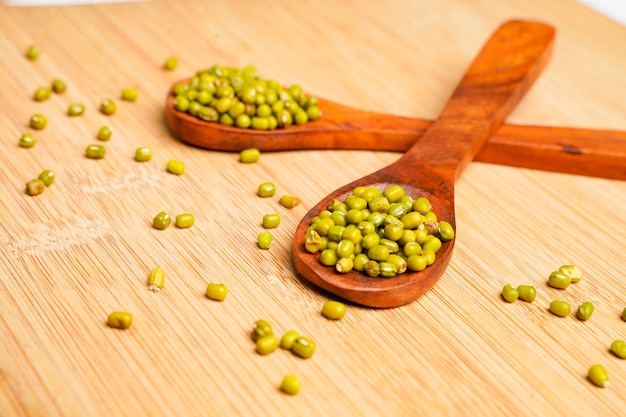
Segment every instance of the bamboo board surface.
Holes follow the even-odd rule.
[[[173,82],[209,65],[255,65],[261,74],[287,84],[299,82],[308,92],[362,109],[434,119],[476,52],[498,24],[513,17],[540,20],[557,27],[557,39],[551,63],[508,120],[512,123],[626,130],[626,29],[572,1],[503,0],[417,2],[413,1],[361,2],[276,1],[261,7],[256,1],[163,1],[102,5],[25,8],[0,5],[0,416],[109,416],[294,415],[427,416],[625,415],[626,363],[608,352],[611,341],[626,338],[626,323],[619,318],[626,304],[624,240],[626,182],[471,163],[456,185],[457,243],[448,271],[431,291],[410,305],[381,311],[349,305],[345,318],[334,323],[319,316],[322,303],[331,297],[295,277],[290,257],[294,228],[307,209],[333,189],[397,160],[395,153],[362,151],[299,151],[263,154],[258,164],[240,164],[236,154],[200,150],[171,138],[163,117],[165,94]],[[249,333],[254,320],[268,319],[278,334],[294,328],[317,342],[316,355],[305,361],[281,350],[267,356],[256,355]],[[546,307],[555,297],[571,301],[574,310],[583,301],[593,301],[597,310],[588,322],[551,316]],[[193,213],[197,223],[189,229],[154,230],[149,223],[160,210]],[[547,287],[546,280],[551,271],[572,262],[584,270],[584,280],[563,291]],[[33,149],[18,148],[17,141],[35,110],[47,115],[49,123]],[[255,244],[263,214],[277,211],[283,219],[269,251],[260,251]],[[503,284],[535,284],[538,294],[536,302],[505,304],[499,296]],[[140,90],[137,103],[119,102],[116,115],[107,117],[96,111],[99,101],[129,86]],[[103,161],[85,159],[84,150],[104,123],[114,130]],[[254,194],[262,181],[274,181],[279,193],[299,196],[301,205],[289,211],[278,205],[277,198],[261,199]],[[23,193],[23,184],[46,168],[56,171],[57,181],[39,197],[28,197]],[[58,77],[68,81],[68,91],[39,104],[31,100],[32,91]],[[592,363],[605,364],[612,384],[604,390],[591,385],[584,376]],[[113,309],[133,312],[134,324],[124,332],[106,327],[106,317]],[[166,288],[157,294],[146,291],[146,276],[155,265],[167,271]],[[209,301],[203,294],[209,281],[225,282],[231,290],[224,303]],[[302,391],[293,398],[278,391],[281,378],[291,372],[302,380]],[[165,162],[172,158],[183,160],[187,171],[180,177],[165,173]],[[137,146],[151,146],[155,157],[146,164],[132,160]],[[66,106],[76,100],[87,104],[83,117],[66,117]],[[23,51],[34,42],[44,51],[36,62],[25,60]],[[172,54],[181,62],[175,72],[163,72],[160,64]]]

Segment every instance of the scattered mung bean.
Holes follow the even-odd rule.
[[[622,320],[626,321],[626,308],[624,308],[624,309],[621,316]]]
[[[536,290],[534,286],[530,285],[519,285],[517,288],[519,295],[519,299],[520,299],[527,302],[532,302],[535,300],[536,296]]]
[[[29,181],[26,184],[26,194],[30,196],[35,196],[40,194],[44,192],[45,188],[45,184],[44,183],[41,179],[37,178]]]
[[[207,297],[213,300],[219,301],[223,301],[226,297],[228,293],[228,288],[225,284],[221,283],[214,283],[212,282],[207,285],[206,293]]]
[[[70,116],[78,116],[83,114],[85,110],[85,106],[81,103],[73,103],[68,106],[67,113]]]
[[[42,101],[46,100],[51,96],[52,90],[50,87],[40,87],[35,90],[35,91],[33,95],[33,99],[36,101]]]
[[[171,71],[175,70],[178,64],[178,61],[176,57],[170,57],[166,59],[163,64],[163,69],[168,70],[166,71]]]
[[[273,352],[279,347],[279,341],[274,334],[262,337],[256,341],[256,350],[258,354],[265,355]]]
[[[296,339],[300,337],[299,333],[297,331],[293,330],[289,330],[289,331],[285,333],[282,337],[280,341],[280,346],[284,349],[291,350],[292,347]]]
[[[135,154],[135,160],[139,162],[144,162],[149,161],[152,157],[152,151],[150,148],[146,147],[140,147],[136,149]]]
[[[258,149],[254,148],[249,148],[241,151],[239,157],[239,161],[243,163],[255,163],[259,160],[260,156],[260,152]]]
[[[65,82],[62,80],[57,78],[52,81],[51,87],[53,92],[59,94],[61,94],[65,92],[67,87],[66,86]]]
[[[263,319],[258,319],[253,325],[252,334],[252,338],[255,342],[261,338],[269,335],[273,335],[274,333],[271,325],[268,321]]]
[[[20,147],[25,148],[29,148],[33,147],[36,143],[36,139],[35,138],[32,134],[28,133],[23,133],[25,134],[22,134],[18,143]]]
[[[340,302],[336,301],[328,300],[323,305],[322,310],[322,314],[327,318],[333,320],[338,320],[344,317],[346,312],[346,308],[344,304]]]
[[[177,175],[181,175],[183,174],[185,170],[185,166],[183,162],[174,159],[170,159],[167,163],[166,166],[166,170],[171,173]]]
[[[274,195],[276,191],[276,187],[274,183],[270,182],[265,182],[263,183],[262,183],[258,186],[257,195],[261,197],[270,197]]]
[[[588,379],[594,384],[599,387],[605,388],[609,386],[609,379],[608,374],[606,370],[602,365],[598,364],[594,364],[589,368],[588,373]]]
[[[301,388],[301,382],[296,376],[292,375],[287,375],[283,377],[280,388],[285,393],[290,395],[294,395],[298,394]]]
[[[561,289],[565,289],[570,285],[571,281],[571,277],[563,272],[557,271],[553,271],[550,275],[548,279],[548,285],[555,288]]]
[[[570,313],[571,307],[570,305],[567,301],[563,300],[553,300],[550,304],[549,311],[553,314],[561,317],[565,317]]]
[[[176,216],[175,221],[176,226],[179,228],[188,228],[192,226],[194,224],[195,220],[193,215],[189,213],[184,213]]]
[[[268,229],[275,228],[279,226],[281,221],[280,215],[276,213],[268,213],[270,214],[265,214],[262,219],[262,224],[264,228]]]
[[[138,97],[138,92],[136,89],[132,88],[123,88],[120,95],[121,100],[134,102]]]
[[[107,322],[108,326],[114,328],[125,329],[129,328],[132,323],[133,318],[132,313],[119,311],[115,311],[109,314]]]
[[[284,195],[280,197],[279,202],[281,205],[285,207],[290,209],[295,207],[299,205],[301,201],[297,198],[289,195]]]
[[[85,153],[85,157],[92,159],[100,159],[104,158],[106,154],[106,150],[104,146],[97,144],[92,144],[87,146]]]
[[[32,60],[35,60],[40,56],[41,52],[40,48],[35,44],[29,45],[26,51],[25,55],[28,59]]]
[[[109,126],[102,126],[98,131],[97,135],[97,139],[103,141],[109,141],[112,135],[112,131]]]
[[[564,265],[559,268],[559,272],[561,272],[569,276],[572,284],[580,281],[582,278],[583,273],[579,267],[575,265]]]
[[[626,341],[619,339],[615,339],[612,343],[610,347],[611,352],[622,359],[626,359]]]
[[[148,278],[148,284],[147,289],[151,291],[156,292],[160,291],[163,287],[165,282],[165,273],[163,269],[159,267],[154,267],[151,271]]]
[[[45,128],[47,124],[47,118],[41,114],[37,113],[32,115],[29,122],[29,126],[34,129],[39,130],[41,130]]]
[[[157,229],[162,230],[166,229],[171,223],[172,219],[170,214],[164,211],[162,211],[155,215],[153,219],[153,227]]]
[[[44,170],[39,174],[38,179],[42,181],[46,187],[49,187],[54,182],[55,178],[55,173],[51,170],[47,169],[45,170]]]
[[[589,320],[592,315],[594,311],[594,305],[590,302],[586,301],[588,302],[584,302],[578,307],[576,315],[578,319],[584,321]]]
[[[101,113],[105,114],[106,115],[113,115],[116,111],[116,103],[111,99],[106,98],[101,101],[100,108]]]
[[[257,243],[260,249],[269,249],[271,245],[273,240],[273,235],[272,237],[271,233],[266,231],[259,234],[257,239]]]
[[[514,287],[510,284],[507,284],[503,287],[502,292],[502,297],[503,297],[505,301],[511,303],[515,301],[519,298],[519,293],[518,289]]]
[[[315,343],[309,338],[304,336],[301,336],[295,340],[292,346],[291,351],[297,355],[303,358],[310,358],[314,354],[316,347]]]

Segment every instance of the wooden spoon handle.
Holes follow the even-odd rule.
[[[406,166],[407,162],[412,166],[428,165],[441,172],[453,172],[455,180],[496,130],[543,70],[550,57],[554,36],[554,28],[541,23],[522,21],[509,21],[496,30],[467,70],[446,106],[424,135],[397,163]]]

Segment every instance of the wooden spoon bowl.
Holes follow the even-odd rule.
[[[428,197],[439,220],[446,220],[456,229],[454,205],[454,185],[464,168],[519,101],[539,75],[549,60],[554,37],[554,29],[544,24],[524,21],[510,21],[501,26],[487,42],[471,65],[440,115],[424,134],[419,142],[411,147],[403,157],[387,167],[342,187],[328,195],[308,212],[297,227],[293,248],[293,260],[296,271],[306,280],[340,297],[362,305],[385,308],[398,306],[413,301],[432,287],[444,273],[452,256],[455,239],[443,244],[433,265],[420,272],[407,272],[391,278],[372,278],[355,271],[341,274],[319,262],[319,255],[308,253],[304,247],[305,230],[310,226],[312,218],[328,207],[330,201],[337,198],[342,200],[358,186],[385,188],[392,185],[402,185],[407,194],[415,198],[421,196]]]

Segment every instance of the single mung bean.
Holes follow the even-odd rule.
[[[40,48],[35,44],[32,44],[27,47],[25,55],[28,59],[33,60],[35,60],[40,56],[41,52]]]
[[[510,284],[507,284],[503,287],[502,292],[502,296],[504,300],[510,303],[514,302],[515,301],[519,298],[519,293],[518,289],[514,287]]]
[[[273,239],[273,235],[272,237],[271,233],[266,231],[259,234],[257,240],[257,245],[262,249],[269,249],[271,246]]]
[[[49,187],[54,182],[55,178],[55,173],[51,170],[47,169],[45,170],[44,170],[39,174],[38,179],[42,181],[46,187]]]
[[[273,330],[271,325],[268,321],[263,319],[258,319],[253,325],[252,334],[252,338],[255,342],[261,338],[270,335],[274,335]]]
[[[127,312],[117,311],[113,311],[115,312],[110,313],[107,320],[107,326],[114,328],[125,329],[129,328],[132,323],[133,317],[131,313]]]
[[[152,157],[152,150],[148,147],[143,146],[145,147],[138,147],[135,152],[135,160],[139,162],[144,162],[149,161]]]
[[[548,285],[555,288],[561,289],[565,289],[570,285],[571,281],[571,277],[563,272],[555,271],[550,274],[548,281]]]
[[[609,386],[609,379],[608,374],[606,370],[602,365],[598,364],[594,364],[589,368],[587,376],[590,381],[596,386],[604,388]]]
[[[44,183],[41,179],[37,178],[29,181],[26,184],[26,188],[25,190],[27,195],[31,196],[35,196],[40,194],[44,192],[45,188],[45,184]]]
[[[261,197],[270,197],[274,195],[276,191],[276,187],[274,183],[270,182],[264,182],[259,185],[257,191],[257,195]]]
[[[392,264],[395,267],[396,273],[400,274],[405,272],[408,268],[407,261],[402,256],[395,254],[390,254],[387,260],[387,262]]]
[[[166,165],[166,170],[171,173],[177,175],[181,175],[185,172],[185,167],[184,163],[178,160],[173,159],[169,159]]]
[[[301,382],[296,376],[292,375],[287,375],[283,377],[281,382],[280,389],[287,394],[294,395],[298,394],[301,388]]]
[[[176,57],[169,57],[164,61],[163,65],[163,69],[167,70],[168,71],[172,71],[176,69],[178,64],[178,61]]]
[[[279,214],[275,213],[268,213],[270,214],[265,214],[262,219],[262,224],[264,228],[268,229],[275,228],[279,226],[281,221]]]
[[[380,275],[380,267],[378,262],[370,259],[363,265],[363,272],[367,275],[371,277],[376,277]]]
[[[111,99],[102,99],[100,106],[100,110],[103,114],[108,115],[113,115],[116,111],[116,103]]]
[[[98,131],[97,135],[97,139],[102,141],[106,141],[110,140],[112,133],[112,131],[109,126],[102,126]]]
[[[293,330],[289,330],[282,336],[280,342],[280,346],[284,349],[290,350],[292,347],[296,339],[300,337],[300,335],[297,331]]]
[[[241,151],[239,157],[239,161],[243,163],[254,163],[258,161],[260,157],[260,152],[258,149],[254,148],[249,148]]]
[[[61,94],[65,92],[67,87],[66,88],[66,84],[63,80],[59,79],[54,79],[52,82],[51,87],[53,92],[59,94]]]
[[[85,110],[85,106],[81,103],[73,103],[68,106],[67,113],[70,116],[79,116],[83,114]]]
[[[328,300],[323,304],[322,309],[322,315],[329,319],[334,320],[338,320],[344,317],[346,312],[346,308],[344,304],[338,301]]]
[[[292,346],[291,351],[297,355],[303,358],[308,358],[312,357],[315,351],[316,347],[315,343],[309,338],[304,336],[301,336],[295,340]]]
[[[193,215],[189,213],[184,213],[176,216],[175,221],[176,226],[179,228],[188,228],[192,226],[194,224],[195,220]]]
[[[320,256],[320,262],[322,265],[336,267],[336,265],[339,260],[339,258],[335,249],[328,248],[323,250],[322,249]]]
[[[301,201],[297,198],[289,195],[284,195],[280,197],[279,202],[282,206],[290,209],[295,207],[299,205]]]
[[[519,299],[520,299],[527,302],[532,302],[535,300],[536,296],[536,290],[534,286],[530,285],[519,285],[517,288],[519,295]]]
[[[159,267],[154,267],[151,271],[148,278],[148,284],[147,289],[154,292],[157,292],[163,288],[165,280],[165,273],[163,269]]]
[[[579,320],[583,320],[584,321],[590,319],[594,311],[594,305],[590,302],[584,302],[578,307],[576,315]]]
[[[221,283],[214,283],[212,282],[207,285],[206,293],[207,297],[213,300],[219,301],[223,301],[226,297],[228,293],[228,288],[225,284]]]
[[[87,146],[85,153],[85,157],[92,159],[100,159],[104,158],[106,154],[106,150],[104,146],[96,144],[92,144]]]
[[[135,101],[138,97],[138,92],[136,89],[132,88],[123,88],[121,92],[120,97],[122,100],[127,101]]]
[[[397,269],[395,265],[389,262],[385,261],[379,263],[380,272],[380,276],[386,278],[394,277],[397,273]]]
[[[615,339],[612,343],[610,347],[611,352],[622,359],[626,359],[626,341],[619,339]]]
[[[624,308],[624,309],[621,316],[622,320],[626,321],[626,308]]]
[[[170,214],[164,211],[160,211],[153,219],[153,227],[157,229],[162,230],[166,229],[171,223],[172,219]]]
[[[45,128],[47,124],[47,118],[41,114],[37,113],[32,115],[29,122],[29,126],[34,129],[39,130],[41,130]]]
[[[553,300],[550,304],[549,311],[553,314],[561,317],[565,317],[570,313],[571,307],[570,305],[567,301],[563,300]]]
[[[29,148],[33,147],[36,143],[36,139],[35,138],[32,134],[28,133],[23,133],[25,134],[22,134],[18,143],[20,147],[25,148]]]
[[[454,238],[454,230],[450,223],[445,221],[440,221],[439,224],[439,236],[442,241],[448,241]]]
[[[561,272],[569,276],[571,280],[572,284],[573,283],[579,282],[582,278],[582,274],[583,275],[582,271],[578,266],[574,265],[564,265],[559,268],[559,272]]]
[[[33,99],[36,101],[42,101],[46,100],[51,96],[52,90],[50,87],[40,87],[35,90],[35,91],[33,95]]]
[[[352,258],[339,258],[336,263],[335,266],[336,271],[340,273],[346,273],[354,269],[354,262]]]

